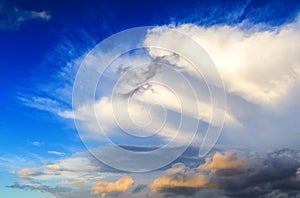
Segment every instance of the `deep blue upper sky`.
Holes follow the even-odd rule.
[[[31,152],[47,156],[47,150],[65,150],[66,153],[79,150],[82,148],[72,121],[64,121],[49,112],[26,106],[20,101],[20,97],[44,96],[51,98],[54,92],[61,84],[52,85],[57,78],[57,72],[69,62],[82,55],[106,37],[123,30],[139,26],[146,26],[191,23],[203,26],[211,26],[217,24],[235,25],[244,22],[251,24],[264,24],[268,27],[272,28],[294,20],[300,10],[300,0],[281,0],[269,1],[265,0],[239,1],[212,1],[208,0],[198,1],[194,0],[184,1],[137,1],[98,0],[72,1],[47,0],[43,1],[35,0],[27,1],[17,0],[7,1],[0,1],[0,65],[1,69],[0,88],[0,104],[1,108],[0,115],[0,129],[1,135],[0,142],[1,148],[0,155],[15,154],[27,155]],[[1,28],[4,19],[15,14],[9,14],[14,7],[23,10],[46,11],[52,15],[50,21],[32,20],[24,22],[17,28]],[[31,146],[35,140],[45,146],[43,148]],[[70,108],[70,104],[62,100],[60,105]]]

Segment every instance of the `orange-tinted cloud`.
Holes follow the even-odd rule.
[[[70,181],[72,182],[66,181],[65,180],[61,182],[61,184],[68,185],[76,186],[81,185],[85,185],[86,183],[86,182],[82,180],[78,180]]]
[[[134,183],[134,181],[132,177],[128,176],[123,176],[125,177],[120,178],[115,182],[96,182],[92,188],[92,194],[101,194],[103,198],[104,197],[108,194],[106,193],[119,192],[125,192],[131,188]]]
[[[29,176],[37,174],[39,171],[39,169],[35,168],[25,168],[23,169],[18,172],[18,176],[21,178],[25,178]]]
[[[60,170],[61,168],[59,164],[50,164],[52,165],[47,165],[46,167],[47,169],[56,170]]]
[[[232,174],[246,170],[249,167],[247,159],[244,157],[238,156],[237,152],[228,152],[224,154],[224,155],[218,152],[211,158],[206,158],[205,164],[201,165],[195,169],[190,169],[186,167],[182,164],[178,166],[172,168],[166,171],[166,173],[160,177],[154,180],[151,186],[152,192],[158,192],[163,189],[170,188],[204,188],[208,189],[212,188],[216,188],[217,184],[210,179],[211,175],[215,174],[219,174],[219,170],[227,171],[226,175]],[[231,170],[228,172],[227,170]]]
[[[181,187],[188,188],[209,188],[211,187],[209,183],[209,177],[205,173],[196,171],[196,170],[189,169],[182,164],[180,166],[171,168],[172,169],[167,170],[165,174],[158,178],[154,180],[155,181],[151,184],[151,188],[153,192],[158,192],[162,190],[162,189],[171,188],[183,188]]]
[[[213,157],[207,158],[204,164],[194,168],[187,167],[183,164],[175,166],[168,170],[161,176],[154,180],[151,186],[152,193],[160,193],[190,195],[202,192],[206,190],[211,193],[219,193],[226,196],[242,197],[251,195],[251,197],[257,197],[263,195],[274,197],[272,195],[282,191],[291,191],[300,192],[299,161],[287,155],[269,155],[265,157],[249,157],[233,152],[229,152],[222,154],[217,152]],[[215,198],[216,194],[213,195]]]
[[[239,155],[235,152],[228,152],[223,155],[220,153],[218,152],[217,151],[213,157],[214,158],[206,158],[206,163],[198,167],[201,169],[211,170],[226,169],[246,169],[248,166],[248,162],[246,158],[245,157],[237,156]]]

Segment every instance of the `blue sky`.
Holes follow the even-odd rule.
[[[300,2],[279,0],[271,1],[120,1],[85,1],[74,3],[67,1],[4,1],[0,2],[0,38],[1,94],[0,129],[2,136],[0,142],[0,197],[68,197],[164,197],[168,196],[181,197],[231,197],[248,195],[265,197],[286,196],[300,196],[300,158],[299,131],[300,105],[298,101],[300,85],[300,49],[297,44],[300,40]],[[144,46],[170,46],[188,55],[195,50],[187,41],[196,43],[204,50],[198,57],[211,60],[219,73],[223,86],[211,76],[204,80],[180,57],[150,48],[144,51],[136,51],[119,57],[104,74],[97,86],[94,110],[77,93],[79,103],[72,107],[72,96],[74,101],[76,86],[75,77],[80,68],[91,66],[93,70],[84,70],[82,77],[83,81],[97,77],[97,64],[121,50],[122,46],[97,45],[108,37],[121,31],[141,26],[151,26],[139,32]],[[159,107],[151,109],[153,126],[133,131],[133,135],[149,135],[164,117],[164,112],[168,112],[167,124],[161,133],[148,139],[139,140],[119,133],[132,129],[132,123],[123,117],[119,119],[124,128],[118,128],[112,120],[113,107],[120,111],[125,103],[121,100],[116,100],[115,106],[109,103],[112,86],[119,83],[115,93],[121,95],[138,93],[132,105],[127,107],[137,123],[146,123],[145,108],[157,103],[164,105],[167,110],[161,111]],[[179,131],[180,135],[173,146],[180,155],[168,164],[168,150],[148,158],[138,157],[134,160],[125,154],[120,156],[99,133],[91,114],[93,110],[107,134],[115,143],[136,152],[154,149],[169,141],[178,123],[179,115],[185,116],[187,123]],[[198,156],[199,142],[205,140],[205,132],[209,127],[222,131],[217,143],[206,159]],[[151,81],[169,84],[185,103],[181,113],[171,93]],[[215,90],[216,120],[212,120],[209,102],[209,90]],[[126,32],[115,37],[116,41],[125,45],[133,45],[134,38],[126,37]],[[104,150],[98,157],[106,159],[107,165],[94,158],[89,152],[99,146]],[[190,138],[195,122],[199,122],[195,137],[185,153],[182,149]],[[188,100],[191,95],[184,86],[192,85],[201,101]],[[150,63],[143,68],[135,70],[129,66],[144,62]],[[150,172],[139,173],[125,172],[129,170],[143,170],[147,166]],[[181,73],[191,84],[176,81]],[[225,109],[221,93],[226,92],[227,105]],[[234,186],[238,178],[244,181],[243,186]],[[254,180],[250,175],[257,175],[262,180]],[[183,39],[176,32],[183,34],[188,38]],[[200,113],[194,105],[199,105]],[[177,72],[171,73],[172,67]],[[166,162],[161,167],[159,162]],[[98,154],[96,149],[92,154]],[[118,161],[118,166],[112,166]],[[182,176],[184,181],[178,180]]]

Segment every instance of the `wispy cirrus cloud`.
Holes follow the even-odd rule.
[[[43,145],[44,144],[38,141],[29,141],[30,144],[34,146],[39,147]]]
[[[65,155],[65,153],[56,151],[48,151],[49,154],[58,155],[56,156],[61,156]]]
[[[51,15],[50,12],[44,11],[23,10],[17,7],[8,5],[5,3],[0,3],[0,14],[1,18],[0,23],[0,29],[5,30],[18,30],[23,23],[33,20],[49,21],[51,19]]]

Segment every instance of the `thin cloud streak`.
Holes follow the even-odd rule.
[[[0,3],[0,13],[1,18],[0,23],[0,30],[17,30],[26,22],[33,20],[49,21],[51,19],[51,15],[49,12],[45,11],[41,11],[23,10],[16,7],[12,7],[7,5],[4,3]]]

